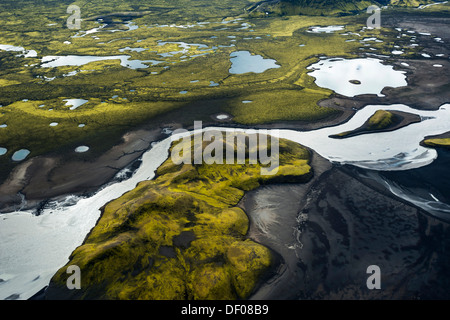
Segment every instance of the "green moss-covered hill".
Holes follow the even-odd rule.
[[[229,165],[195,165],[187,164],[175,165],[170,158],[160,167],[154,180],[142,182],[133,190],[106,205],[100,219],[83,244],[72,253],[69,263],[55,274],[46,293],[47,299],[162,299],[166,300],[181,299],[243,299],[249,297],[261,278],[274,261],[270,250],[246,237],[249,222],[245,212],[237,206],[244,193],[266,183],[277,182],[306,182],[312,175],[309,150],[295,143],[280,139],[279,150],[280,167],[276,175],[261,176],[261,164]],[[69,265],[78,265],[81,270],[81,290],[68,290],[65,285],[69,276],[66,271]]]
[[[330,135],[330,138],[342,139],[363,134],[367,134],[371,133],[393,131],[409,125],[413,123],[421,122],[420,116],[404,112],[384,110],[377,110],[362,126],[354,130],[348,131],[333,135]]]

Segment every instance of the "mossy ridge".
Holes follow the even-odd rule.
[[[12,23],[0,37],[0,43],[20,44],[27,49],[36,49],[39,55],[90,54],[112,55],[125,54],[130,55],[132,59],[161,59],[171,66],[166,70],[163,64],[137,70],[121,67],[118,60],[98,61],[78,67],[41,68],[23,66],[39,63],[41,59],[15,57],[15,53],[0,52],[3,64],[1,78],[9,86],[0,86],[0,99],[8,126],[0,138],[0,146],[7,148],[8,153],[0,158],[3,177],[14,164],[9,160],[13,152],[24,147],[32,151],[30,158],[50,152],[65,153],[80,144],[90,145],[90,154],[99,154],[119,141],[122,134],[131,128],[141,125],[159,115],[179,109],[196,101],[228,99],[221,111],[232,114],[234,122],[245,125],[252,125],[283,121],[318,121],[336,116],[339,111],[318,106],[317,102],[328,97],[332,91],[318,88],[307,74],[306,67],[322,55],[331,56],[354,57],[359,44],[355,42],[344,42],[353,35],[344,36],[338,33],[317,35],[305,32],[306,27],[323,23],[322,17],[298,17],[243,20],[252,24],[254,32],[230,30],[217,31],[220,21],[196,29],[162,28],[141,28],[125,33],[101,33],[101,41],[89,37],[69,38],[77,32],[62,27],[59,21],[58,30],[45,24],[52,21],[50,13],[46,13],[47,19],[37,22],[40,28],[18,32]],[[248,74],[229,76],[229,53],[235,50],[247,50],[277,60],[281,67],[261,74]],[[170,57],[162,59],[158,54],[177,49],[175,44],[157,45],[159,39],[205,44],[209,46],[230,44],[229,34],[235,35],[239,40],[234,48],[219,48],[213,53],[182,62]],[[362,17],[326,18],[326,24],[344,24],[346,32],[359,32],[364,22]],[[64,98],[86,98],[91,102],[73,111],[60,108],[60,99]],[[8,106],[22,99],[46,105],[42,110],[33,111],[32,106],[16,109]],[[364,36],[394,39],[394,35],[385,30],[365,30]],[[140,25],[156,23],[153,15],[136,18]],[[141,52],[119,52],[118,49],[140,46],[149,50]],[[373,45],[381,50],[390,52],[382,46],[391,46],[391,41]],[[83,29],[97,27],[96,23],[88,21]],[[48,128],[47,121],[60,123],[57,127]],[[286,99],[277,99],[277,92],[284,92]],[[21,126],[37,134],[23,134]],[[200,52],[194,47],[189,50],[188,56]],[[242,105],[241,100],[254,100],[252,104]],[[99,4],[85,4],[91,8],[94,12]],[[221,86],[209,87],[210,81],[218,82]],[[6,13],[0,13],[8,21],[13,17]],[[88,124],[82,129],[77,127],[76,122]],[[82,114],[88,109],[92,111],[88,118]],[[47,81],[40,77],[57,78],[52,81]],[[131,7],[123,6],[121,11],[128,11]],[[184,90],[189,91],[185,96],[178,93]],[[100,141],[102,136],[107,143],[94,143]],[[72,41],[71,45],[63,44],[68,39]],[[63,76],[76,71],[75,76]],[[110,99],[114,95],[119,95],[120,99]],[[243,40],[250,35],[253,40]],[[216,35],[217,39],[211,39],[211,35]]]
[[[246,238],[249,222],[245,212],[236,206],[246,191],[256,188],[262,183],[270,183],[285,180],[299,182],[306,181],[311,178],[310,154],[307,149],[293,142],[281,139],[279,143],[280,162],[278,175],[261,177],[261,164],[206,165],[174,164],[170,157],[158,170],[155,180],[141,182],[137,187],[104,207],[102,216],[83,244],[73,252],[67,265],[77,265],[81,268],[82,280],[82,290],[68,293],[65,288],[67,278],[66,267],[61,268],[53,278],[48,292],[51,296],[53,292],[81,299],[243,299],[250,295],[262,275],[273,262],[270,250]],[[242,183],[241,179],[251,181],[251,183]]]
[[[421,122],[421,117],[417,115],[405,112],[384,110],[377,110],[362,126],[356,129],[349,131],[343,132],[338,134],[330,135],[330,138],[342,139],[351,137],[363,134],[367,134],[377,132],[384,132],[396,130],[409,125],[413,123]]]

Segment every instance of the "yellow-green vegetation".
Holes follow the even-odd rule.
[[[279,170],[275,176],[261,176],[261,164],[218,164],[208,165],[174,164],[171,158],[161,165],[154,180],[141,182],[136,188],[106,205],[98,223],[81,246],[73,252],[67,265],[77,265],[82,269],[81,289],[70,292],[66,288],[66,267],[61,268],[55,275],[47,292],[51,297],[85,299],[243,299],[249,297],[259,280],[274,262],[270,250],[246,237],[249,226],[249,221],[244,211],[237,206],[245,192],[256,188],[262,184],[280,181],[303,182],[311,178],[310,152],[298,144],[285,140],[279,140]],[[192,143],[182,140],[177,143]],[[250,153],[247,144],[246,153]]]
[[[374,115],[370,117],[367,123],[367,129],[370,130],[380,130],[385,129],[392,125],[393,124],[395,119],[395,115],[391,112],[386,110],[377,110]]]
[[[431,138],[433,139],[428,139],[424,140],[424,144],[427,146],[434,147],[441,147],[450,148],[450,138]]]
[[[413,115],[409,114],[410,119],[403,121],[404,119],[399,113],[386,110],[377,110],[362,126],[354,130],[348,131],[333,135],[330,135],[331,138],[345,138],[353,136],[362,134],[375,132],[380,131],[386,131],[394,128],[399,125],[405,126],[411,123],[416,122],[420,122],[420,117],[418,116],[414,117]]]

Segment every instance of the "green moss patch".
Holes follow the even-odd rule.
[[[428,139],[424,140],[424,144],[427,146],[434,147],[441,147],[450,148],[450,138],[436,138],[434,139]]]

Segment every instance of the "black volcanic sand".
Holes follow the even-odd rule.
[[[434,138],[441,139],[450,138],[450,132],[448,132],[438,135],[430,136],[426,136],[424,140],[429,139],[436,139]]]
[[[394,131],[407,126],[411,124],[416,123],[421,121],[421,117],[417,115],[399,111],[391,110],[386,110],[394,114],[395,118],[393,123],[387,127],[382,129],[374,130],[369,129],[369,119],[360,127],[354,130],[348,132],[343,135],[338,135],[338,134],[328,136],[331,138],[339,139],[343,139],[360,135],[365,134],[385,132],[389,132]]]
[[[362,183],[356,174],[336,166],[315,178],[307,191],[294,186],[280,186],[276,188],[262,188],[246,196],[244,206],[252,220],[251,237],[280,253],[282,261],[271,278],[267,280],[251,298],[256,299],[446,299],[450,299],[450,228],[448,224],[429,216],[422,211]],[[381,290],[368,290],[366,283],[368,278],[367,269],[372,264],[381,268]],[[268,218],[269,223],[263,224],[254,223],[261,215]]]

